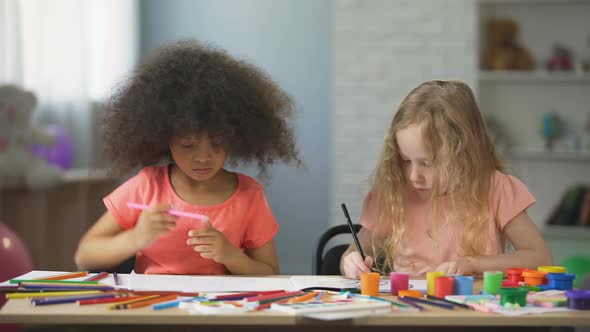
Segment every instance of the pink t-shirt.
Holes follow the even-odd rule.
[[[237,172],[238,185],[232,196],[222,203],[212,206],[198,206],[187,203],[176,194],[170,182],[168,166],[147,166],[102,200],[111,214],[115,217],[122,228],[126,230],[134,227],[142,211],[127,207],[128,202],[150,205],[155,204],[170,204],[177,210],[207,215],[213,227],[224,234],[231,243],[242,250],[259,247],[273,239],[279,228],[265,197],[262,186],[255,179]],[[189,230],[199,228],[201,221],[179,217],[176,228],[158,238],[152,245],[139,251],[136,255],[135,272],[150,274],[195,274],[208,275],[227,274],[228,272],[224,265],[217,263],[213,260],[203,258],[186,243]]]
[[[402,194],[404,203],[405,230],[399,244],[398,253],[394,260],[394,269],[420,275],[430,271],[434,271],[439,264],[462,257],[463,253],[461,242],[463,229],[460,222],[454,222],[451,202],[445,198],[441,198],[438,204],[439,213],[435,220],[441,221],[429,223],[430,202],[418,202],[410,200],[406,194]],[[486,256],[503,252],[502,232],[508,223],[515,217],[533,204],[535,200],[523,183],[514,177],[496,171],[493,180],[491,201],[490,201],[495,223],[490,225],[484,237],[487,243],[485,251]],[[360,224],[369,230],[373,230],[378,214],[378,202],[375,195],[372,191],[365,199]],[[426,234],[431,226],[432,239]]]

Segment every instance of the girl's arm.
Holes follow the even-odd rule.
[[[513,245],[515,250],[513,252],[490,256],[482,256],[469,258],[472,262],[474,272],[480,274],[484,272],[493,270],[504,271],[509,268],[514,267],[532,268],[536,269],[538,266],[549,265],[553,265],[553,259],[551,253],[537,227],[526,212],[522,212],[505,226],[504,233]]]
[[[373,256],[374,255],[372,245],[372,232],[363,226],[357,234],[358,239],[365,255],[365,262],[362,258],[356,247],[354,241],[343,254],[340,261],[340,268],[341,274],[350,278],[359,279],[362,272],[371,272],[371,267],[374,261]]]
[[[224,264],[229,271],[233,274],[240,275],[276,275],[280,273],[279,270],[278,258],[277,258],[274,240],[271,240],[260,247],[247,249],[243,252],[240,251],[237,255],[224,262]]]
[[[74,258],[77,265],[80,269],[89,270],[104,270],[120,264],[138,251],[154,242],[157,237],[167,232],[175,226],[175,217],[166,213],[170,207],[166,205],[151,206],[148,210],[142,212],[134,228],[127,230],[122,229],[114,216],[108,211],[98,220],[82,238],[80,242]]]
[[[131,231],[124,231],[119,225],[115,218],[110,212],[106,212],[91,228],[82,238],[75,254],[75,262],[79,269],[86,270],[101,270],[116,266],[133,255],[140,249],[137,244]]]
[[[506,225],[504,229],[504,233],[513,246],[515,250],[512,252],[494,255],[487,255],[461,258],[455,261],[446,262],[437,267],[436,271],[446,272],[448,274],[482,274],[486,271],[504,271],[509,268],[515,267],[530,268],[536,269],[538,266],[551,265],[553,261],[551,253],[538,229],[526,212],[522,212]]]

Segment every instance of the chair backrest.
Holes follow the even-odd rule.
[[[331,248],[324,254],[324,251],[329,241],[338,235],[343,234],[350,234],[350,228],[346,225],[337,225],[326,230],[319,239],[315,255],[315,274],[320,275],[340,275],[339,266],[340,258],[349,246],[348,244],[337,245]],[[357,234],[361,228],[361,225],[357,224],[353,224],[353,228]]]
[[[135,258],[135,255],[130,257],[117,266],[102,270],[98,270],[94,271],[95,270],[88,271],[91,272],[96,273],[105,271],[105,272],[126,274],[131,273],[134,269],[136,257]]]

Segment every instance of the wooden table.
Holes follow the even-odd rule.
[[[0,324],[15,323],[30,325],[49,325],[60,331],[64,330],[105,331],[104,329],[126,331],[135,330],[144,332],[157,330],[178,331],[200,330],[207,331],[219,331],[234,330],[259,332],[264,331],[278,331],[285,332],[303,329],[307,331],[321,331],[326,332],[326,328],[339,332],[348,331],[366,331],[369,327],[371,332],[397,330],[427,331],[436,327],[437,331],[478,330],[502,331],[555,330],[550,327],[569,327],[590,326],[590,311],[579,311],[518,316],[507,316],[483,313],[459,308],[452,310],[447,310],[429,307],[428,311],[407,313],[398,312],[377,316],[346,320],[326,322],[271,312],[258,312],[243,314],[219,315],[205,315],[193,314],[178,308],[155,311],[150,308],[144,308],[128,310],[107,310],[105,305],[79,306],[72,304],[55,305],[43,307],[34,307],[26,300],[9,300],[0,311]]]

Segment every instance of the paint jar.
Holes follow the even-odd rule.
[[[483,278],[484,276],[484,291],[489,294],[497,295],[502,283],[503,273],[499,271],[484,271]]]
[[[413,297],[420,298],[422,297],[422,293],[420,291],[416,290],[399,290],[398,292],[398,296],[401,297]]]
[[[512,288],[499,288],[500,299],[500,303],[503,307],[507,303],[515,304],[519,304],[519,306],[524,307],[527,303],[527,299],[528,289],[519,287]]]
[[[390,293],[393,295],[398,295],[398,291],[403,290],[407,290],[409,287],[409,273],[393,272],[390,275]]]
[[[503,282],[502,280],[502,285],[501,287],[505,288],[509,288],[520,287],[520,286],[519,282],[516,282],[508,280],[504,280]]]
[[[443,276],[441,277],[436,277],[435,280],[435,296],[443,299],[448,295],[453,295],[453,289],[454,281],[453,277]]]
[[[427,272],[427,294],[430,295],[434,295],[435,291],[435,278],[438,277],[445,276],[445,273],[443,272]]]
[[[361,275],[361,294],[369,296],[379,296],[380,274],[376,272],[363,272]]]
[[[522,276],[522,272],[529,269],[523,268],[510,268],[506,270],[506,274],[508,278],[509,281],[517,282],[521,282],[524,281],[524,277]]]
[[[568,270],[564,267],[558,266],[539,266],[537,270],[540,271],[547,273],[566,273],[567,271]]]
[[[573,282],[575,278],[575,274],[567,273],[549,273],[545,276],[548,282],[548,285],[550,289],[560,290],[564,291],[573,289]]]
[[[472,276],[455,276],[454,279],[453,289],[453,293],[456,295],[473,295],[473,289],[474,277]]]
[[[524,278],[524,280],[528,285],[532,286],[536,286],[546,284],[546,272],[539,271],[533,270],[522,271],[522,275]]]
[[[567,299],[567,305],[569,309],[582,310],[590,310],[590,290],[570,290],[565,292]]]

